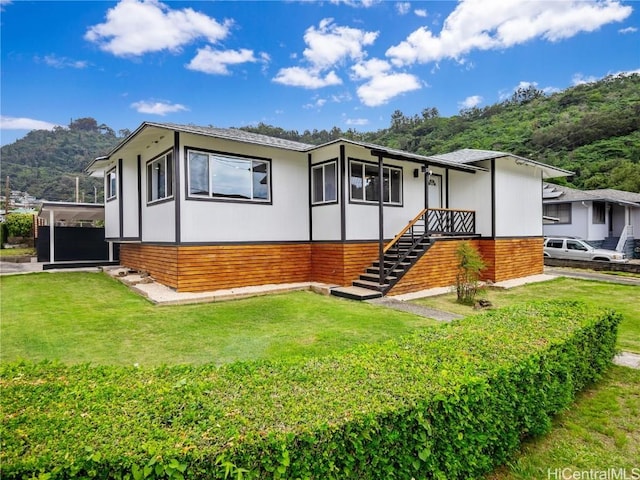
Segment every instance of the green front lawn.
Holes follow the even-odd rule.
[[[489,288],[477,298],[489,299],[495,308],[498,308],[532,300],[577,300],[612,308],[621,313],[624,317],[619,329],[618,345],[621,350],[640,353],[640,287],[634,286],[568,278],[559,278],[551,281],[531,284],[507,290]],[[457,303],[455,293],[416,300],[416,303],[433,308],[460,314],[464,316],[480,312],[471,307],[463,305]]]
[[[575,403],[570,410],[558,415],[554,422],[552,431],[542,437],[528,441],[508,465],[488,476],[488,480],[520,480],[560,478],[640,478],[640,387],[640,371],[624,367],[613,366],[602,380],[578,395]],[[593,471],[592,477],[579,473]],[[563,472],[563,476],[552,474],[558,471]],[[626,476],[619,474],[626,469]]]
[[[71,363],[90,362],[98,364],[149,365],[192,363],[227,363],[239,360],[268,359],[282,359],[292,356],[319,356],[335,351],[352,348],[356,344],[381,341],[406,334],[414,330],[438,323],[432,320],[367,304],[327,297],[309,292],[299,292],[218,303],[160,307],[152,304],[105,274],[68,272],[64,273],[47,273],[0,277],[1,287],[2,334],[0,340],[0,361],[11,361],[19,358],[36,361],[47,359]]]

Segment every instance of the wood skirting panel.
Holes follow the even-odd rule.
[[[274,244],[211,246],[178,246],[178,291],[191,292],[208,291],[246,286],[311,281],[311,246],[307,243],[299,244]]]
[[[450,286],[455,284],[455,280],[457,269],[456,249],[463,240],[456,240],[450,241],[446,241],[436,241],[431,247],[388,293],[390,295],[397,295],[415,292],[430,288]],[[475,244],[475,240],[469,242]]]
[[[159,282],[172,288],[177,288],[178,284],[178,247],[174,246],[156,246],[124,243],[120,245],[120,264],[124,266],[135,270],[146,271]]]
[[[468,240],[471,244],[477,248],[488,267],[481,273],[481,279],[496,282],[543,273],[544,268],[543,259],[543,238],[516,238],[514,239],[479,240]],[[456,250],[462,240],[437,241],[389,292],[390,296],[414,292],[429,288],[451,286],[455,284],[457,268]]]
[[[496,282],[533,275],[540,274],[544,272],[543,237],[529,237],[525,238],[486,240],[479,240],[479,249],[483,257],[489,266],[483,274],[483,278]]]
[[[369,242],[367,243],[312,243],[311,248],[311,279],[314,281],[344,286],[351,284],[378,256],[378,242]]]

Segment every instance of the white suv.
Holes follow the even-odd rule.
[[[626,263],[628,260],[625,254],[618,251],[595,248],[583,240],[574,238],[549,237],[544,240],[544,257],[574,260],[589,260],[602,261],[621,262]]]

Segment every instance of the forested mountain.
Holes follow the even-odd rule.
[[[80,177],[81,202],[83,192],[85,202],[95,202],[94,192],[97,192],[97,201],[101,202],[103,198],[103,179],[91,178],[82,171],[95,157],[106,153],[117,144],[128,131],[121,131],[119,136],[105,124],[99,125],[94,118],[82,118],[71,122],[68,128],[56,127],[53,131],[37,130],[29,132],[26,136],[11,144],[3,146],[0,152],[2,164],[2,187],[6,176],[10,176],[10,189],[24,191],[39,198],[54,201],[75,201],[75,178]]]
[[[467,109],[452,117],[441,117],[436,108],[426,107],[418,114],[408,116],[398,110],[392,114],[389,128],[371,132],[344,131],[339,128],[298,132],[264,124],[242,128],[248,131],[314,144],[319,144],[344,137],[428,155],[442,153],[462,148],[490,149],[514,153],[576,172],[576,176],[559,180],[581,189],[616,188],[640,193],[640,74],[604,78],[598,82],[580,85],[549,95],[532,87],[518,90],[507,100],[487,107]],[[85,193],[85,201],[94,201],[94,186],[98,187],[98,201],[102,201],[103,189],[101,180],[87,177],[82,172],[92,159],[106,153],[128,134],[127,129],[116,133],[106,125],[100,125],[92,118],[83,118],[71,122],[68,128],[57,128],[52,131],[34,131],[12,144],[3,146],[0,152],[2,163],[2,180],[10,176],[12,189],[26,191],[42,199],[70,201],[75,197],[75,177],[80,176],[80,191]]]
[[[331,140],[342,136],[426,155],[444,153],[462,148],[475,148],[509,152],[573,171],[575,176],[559,180],[581,189],[612,188],[640,192],[640,74],[608,77],[598,82],[580,85],[549,95],[532,87],[517,90],[508,100],[483,108],[467,109],[452,117],[441,117],[436,108],[424,108],[419,115],[408,116],[399,111],[393,112],[390,128],[374,132],[360,133],[350,130],[343,132],[334,127],[331,131],[306,131],[301,134],[262,124],[248,130],[315,144]]]

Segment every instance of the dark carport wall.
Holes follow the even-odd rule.
[[[111,242],[106,242],[103,225],[104,221],[104,206],[99,204],[62,202],[43,202],[39,212],[39,225],[37,233],[37,253],[39,262],[47,262],[48,268],[70,265],[100,265],[117,263],[118,253]]]

